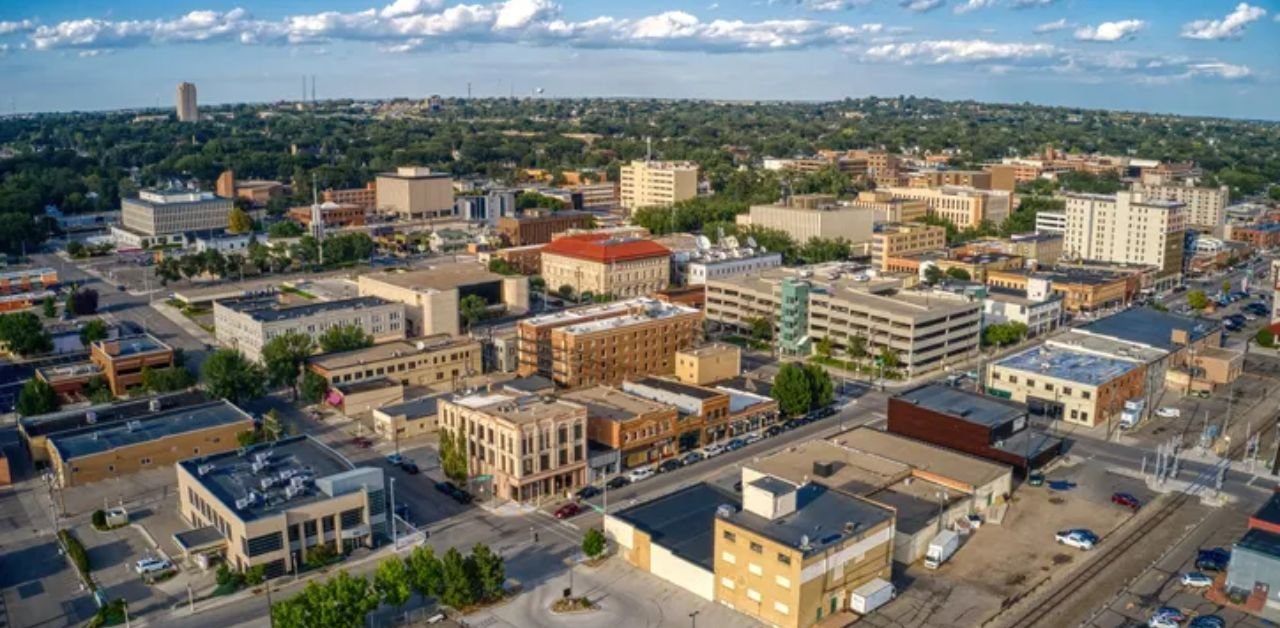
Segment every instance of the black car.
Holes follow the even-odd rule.
[[[1213,548],[1198,551],[1196,563],[1196,568],[1201,571],[1211,571],[1216,572],[1225,571],[1230,561],[1231,554],[1230,551],[1222,548]]]
[[[416,475],[420,473],[420,470],[418,466],[415,462],[408,460],[404,460],[398,466],[405,472],[411,475]]]
[[[467,504],[473,501],[473,496],[465,490],[455,485],[451,482],[437,482],[434,486],[437,490],[447,495],[460,504]]]
[[[619,489],[630,484],[630,481],[628,477],[624,475],[619,475],[610,479],[606,484],[607,487],[613,489]]]
[[[818,413],[819,418],[824,418],[832,416],[837,414],[837,410],[833,407],[826,407],[819,410]]]
[[[602,493],[602,491],[598,487],[588,485],[578,490],[575,495],[580,500],[592,498]]]
[[[678,459],[673,458],[664,461],[658,465],[657,470],[658,473],[664,473],[674,471],[680,469],[684,464]]]
[[[783,430],[782,426],[775,425],[769,427],[763,432],[766,437],[772,437],[780,434]]]

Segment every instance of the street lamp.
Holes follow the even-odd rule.
[[[701,612],[696,610],[689,613],[689,617],[691,621],[691,628],[696,628],[696,618]]]

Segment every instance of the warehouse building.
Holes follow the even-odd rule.
[[[210,400],[201,389],[179,392],[112,402],[45,414],[18,418],[18,431],[32,460],[38,467],[47,464],[50,459],[48,440],[50,436],[92,426],[106,427],[187,406],[200,405]]]

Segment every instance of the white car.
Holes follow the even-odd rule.
[[[640,467],[630,471],[627,476],[630,481],[634,483],[642,481],[651,477],[656,473],[652,467]]]
[[[1181,583],[1183,587],[1200,588],[1204,588],[1212,586],[1214,580],[1209,576],[1199,572],[1191,572],[1183,574],[1181,578]]]
[[[1163,418],[1176,418],[1180,417],[1181,413],[1180,409],[1171,407],[1162,407],[1156,410],[1156,415]]]
[[[751,444],[759,441],[763,439],[763,436],[758,432],[754,432],[747,435],[743,438],[746,444]]]
[[[718,455],[724,452],[724,446],[718,443],[713,443],[704,447],[703,452],[706,458],[710,458]]]
[[[173,567],[167,560],[155,558],[145,558],[135,563],[135,570],[139,575],[143,575],[151,573],[165,571]]]
[[[1159,615],[1155,615],[1148,620],[1147,625],[1150,628],[1180,628],[1179,623],[1165,616]]]
[[[1055,535],[1055,539],[1059,544],[1063,544],[1081,550],[1092,550],[1097,540],[1096,536],[1086,530],[1067,530],[1059,532]]]

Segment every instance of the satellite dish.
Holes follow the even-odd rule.
[[[759,246],[759,251],[762,255],[768,253],[768,251],[766,247],[762,246],[760,248]]]
[[[704,235],[698,235],[695,240],[695,245],[698,250],[703,251],[707,250],[711,248],[711,243],[709,239]]]
[[[723,245],[728,248],[739,248],[739,244],[738,240],[735,236],[731,235],[726,237],[721,241]]]
[[[756,248],[758,245],[753,236],[748,236],[746,240],[746,246],[750,248]]]

